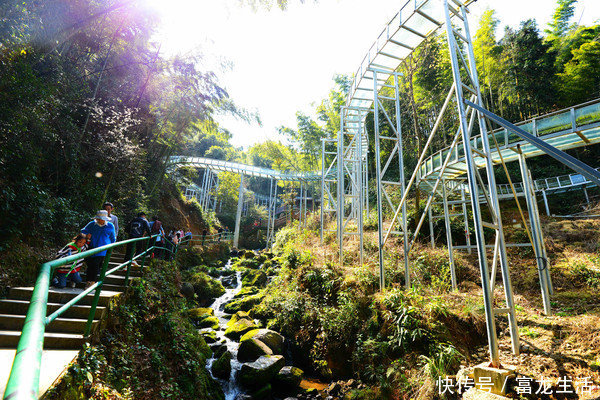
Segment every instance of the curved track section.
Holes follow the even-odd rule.
[[[596,100],[518,123],[520,128],[561,150],[565,150],[597,143],[600,143],[600,99]],[[425,160],[419,169],[419,177],[420,187],[426,191],[431,191],[432,185],[440,176],[446,180],[454,180],[466,174],[466,166],[464,150],[462,142],[455,147],[448,166],[443,170],[442,165],[451,148],[440,150]],[[520,148],[526,158],[538,156],[544,154],[541,150],[518,137],[505,129],[501,128],[490,132],[488,136],[492,152],[491,156],[493,163],[497,164],[501,162],[500,153],[505,162],[518,160],[519,155],[517,149]],[[472,138],[471,144],[473,149],[483,152],[481,134]],[[474,163],[479,167],[483,167],[485,161],[481,154],[474,152]],[[494,146],[497,141],[498,147]],[[545,187],[540,186],[540,190]]]
[[[258,177],[274,179],[280,181],[308,182],[309,181],[321,181],[321,172],[296,172],[286,171],[284,172],[271,169],[254,166],[233,162],[200,157],[172,156],[169,161],[169,168],[175,168],[188,166],[192,167],[209,169],[213,171],[226,171],[253,177]]]

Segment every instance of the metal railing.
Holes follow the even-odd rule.
[[[190,241],[190,245],[206,245],[213,244],[221,242],[228,242],[233,240],[234,232],[224,232],[208,235],[202,237],[202,235],[197,235],[194,239]]]
[[[176,255],[179,246],[187,243],[191,240],[191,236],[182,239],[179,245],[175,245],[172,249],[151,245],[159,235],[154,236],[130,239],[114,243],[42,264],[36,281],[18,345],[4,396],[5,400],[12,399],[37,399],[45,331],[47,326],[71,307],[91,293],[95,292],[83,336],[89,336],[91,330],[104,281],[109,276],[126,267],[125,285],[128,285],[132,262],[142,259],[139,267],[143,269],[146,256],[156,249],[161,248]],[[46,316],[50,284],[53,271],[63,265],[75,262],[106,250],[106,253],[98,281],[72,299],[50,315]],[[147,242],[146,250],[135,256],[136,246],[132,246],[128,256],[128,260],[107,271],[113,248],[141,241]]]
[[[560,137],[565,137],[562,143],[555,143],[560,147],[571,148],[575,142],[582,142],[588,144],[598,142],[596,135],[582,138],[581,130],[597,128],[600,124],[600,100],[596,99],[588,102],[530,119],[519,122],[515,125],[536,137],[543,138],[547,140]],[[419,168],[419,179],[425,179],[430,175],[440,170],[446,156],[450,152],[450,148],[445,148],[428,157]],[[501,151],[505,151],[510,148],[523,143],[521,137],[502,127],[488,133],[490,139],[494,137]],[[458,169],[454,168],[453,173],[465,169],[461,164],[464,160],[464,145],[460,144],[454,148],[450,165],[459,164]],[[481,134],[471,138],[471,146],[477,150],[483,151]],[[516,157],[516,153],[511,157],[503,152],[506,161],[510,161]],[[531,149],[535,154],[539,153],[539,149]],[[496,153],[495,146],[491,151]]]

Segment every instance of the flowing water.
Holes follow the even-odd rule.
[[[236,271],[236,286],[232,289],[226,289],[225,294],[215,300],[210,306],[214,311],[215,315],[219,320],[219,328],[216,332],[217,339],[217,343],[224,341],[227,347],[227,351],[231,353],[232,357],[231,364],[231,373],[228,381],[216,378],[217,381],[221,383],[225,396],[225,400],[234,400],[238,394],[243,393],[243,391],[237,383],[235,377],[242,365],[237,359],[237,355],[239,343],[228,338],[224,334],[227,323],[231,316],[223,311],[224,307],[242,288],[242,283],[241,272]],[[207,361],[207,370],[212,374],[211,367],[216,358],[212,358]],[[225,267],[226,271],[231,268],[231,261],[228,261]],[[221,281],[224,279],[221,276]]]

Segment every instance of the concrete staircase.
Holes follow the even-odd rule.
[[[42,375],[40,379],[40,394],[44,393],[65,368],[77,355],[82,346],[88,339],[83,334],[88,319],[94,292],[86,296],[46,327],[44,346],[44,355],[42,361]],[[0,300],[0,394],[3,396],[15,352],[33,291],[33,287],[15,287],[10,289],[7,298]],[[92,334],[97,332],[101,319],[105,317],[107,308],[112,298],[126,290],[125,282],[126,268],[106,278],[101,292],[92,327]],[[83,291],[86,278],[83,272],[82,277],[84,282],[73,288],[58,289],[50,287],[48,297],[48,316]],[[114,253],[111,257],[108,270],[123,262],[123,254]],[[132,265],[130,275],[130,280],[141,276],[141,269]]]

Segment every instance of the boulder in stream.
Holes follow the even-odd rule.
[[[246,311],[244,312],[250,311],[253,307],[261,302],[264,297],[264,294],[258,294],[237,299],[230,302],[225,305],[224,310],[227,313],[233,314],[239,311]]]
[[[214,358],[218,358],[227,351],[227,346],[226,344],[223,340],[222,342],[214,343],[210,345],[209,346],[213,352],[213,356]]]
[[[249,319],[241,319],[234,323],[230,325],[225,331],[224,335],[233,340],[239,340],[241,336],[247,332],[258,328],[258,326],[253,320]]]
[[[263,355],[273,355],[273,352],[267,345],[260,341],[253,338],[249,338],[241,342],[238,350],[237,359],[241,362],[249,362],[254,361]]]
[[[192,284],[188,282],[183,282],[180,290],[184,297],[189,300],[193,300],[194,298],[195,293],[194,288]]]
[[[241,338],[240,342],[247,340],[252,338],[259,341],[263,343],[270,348],[273,354],[283,354],[285,338],[279,333],[275,331],[268,329],[256,329],[248,332],[244,334]]]
[[[231,364],[232,356],[230,352],[226,351],[216,360],[213,362],[211,370],[214,376],[221,379],[229,379],[231,372]]]
[[[217,340],[216,332],[213,330],[209,328],[205,328],[205,329],[200,330],[200,332],[204,339],[207,344],[211,344],[216,342]]]
[[[263,288],[267,285],[267,276],[264,271],[248,269],[242,274],[242,281],[243,287],[247,287],[251,286]]]
[[[300,369],[296,367],[290,366],[284,366],[275,377],[275,382],[279,385],[290,388],[295,388],[299,387],[301,381],[305,373]]]
[[[285,360],[283,356],[277,355],[271,356],[262,356],[252,363],[247,363],[243,364],[238,374],[238,381],[244,386],[254,388],[258,388],[263,386],[272,381],[273,379],[285,364]]]
[[[208,328],[215,329],[215,330],[219,328],[219,320],[218,318],[213,316],[214,317],[208,317],[199,322],[199,327],[202,328]]]

